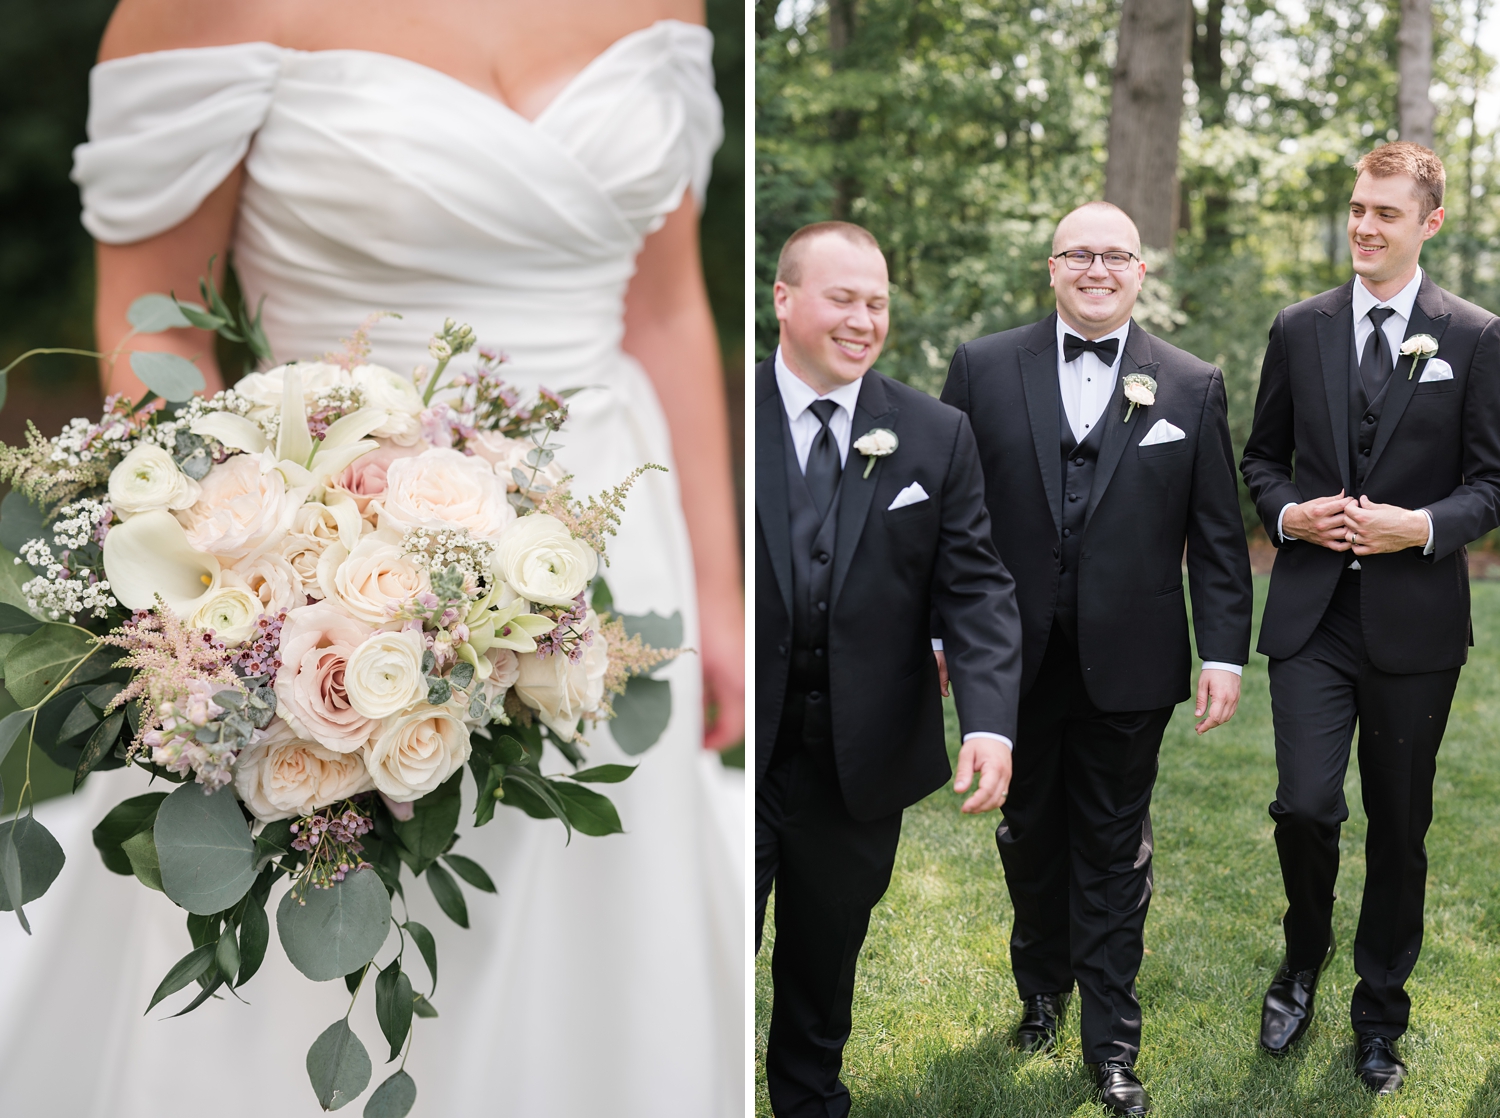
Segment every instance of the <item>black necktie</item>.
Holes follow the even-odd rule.
[[[1118,350],[1119,342],[1118,337],[1099,340],[1088,340],[1070,333],[1064,333],[1064,359],[1069,363],[1077,359],[1085,352],[1094,352],[1106,365],[1113,365]]]
[[[838,443],[829,426],[830,421],[838,406],[833,400],[822,399],[812,403],[809,407],[821,424],[821,429],[814,439],[806,462],[805,480],[820,517],[825,515],[837,489],[842,469],[842,463]]]
[[[1393,308],[1376,306],[1367,313],[1374,327],[1371,337],[1367,340],[1359,365],[1360,375],[1370,402],[1374,402],[1390,377],[1393,370],[1394,363],[1388,339],[1383,330],[1384,323],[1395,312]]]

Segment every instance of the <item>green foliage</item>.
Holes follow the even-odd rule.
[[[255,845],[240,807],[231,789],[223,788],[209,794],[203,786],[191,781],[179,787],[159,806],[153,830],[164,891],[174,902],[191,913],[205,915],[220,912],[236,904],[256,881]]]
[[[404,1118],[411,1110],[417,1095],[416,1085],[409,1074],[399,1069],[373,1092],[364,1109],[364,1118]]]
[[[60,873],[65,861],[63,850],[51,833],[32,816],[23,816],[15,821],[0,823],[0,851],[15,850],[19,875],[18,881],[10,881],[8,873],[0,880],[0,912],[13,910],[42,896]],[[16,903],[17,893],[21,899]]]
[[[319,1103],[325,1111],[336,1110],[352,1101],[365,1089],[371,1077],[372,1065],[366,1050],[345,1019],[341,1018],[325,1030],[308,1050],[306,1068]]]
[[[410,1028],[413,1013],[414,993],[409,979],[402,970],[399,957],[381,971],[376,980],[376,1015],[382,1031],[390,1045],[388,1061],[393,1060],[399,1055]]]
[[[624,694],[613,697],[612,704],[615,717],[609,723],[610,734],[626,755],[636,756],[644,752],[657,742],[670,720],[672,700],[670,682],[644,676],[634,676],[628,682]]]
[[[288,958],[299,971],[315,981],[332,981],[359,970],[372,960],[386,939],[391,918],[390,898],[378,875],[370,871],[356,871],[326,889],[308,888],[286,893],[277,907],[277,932]]]

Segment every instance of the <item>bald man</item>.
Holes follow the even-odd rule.
[[[1241,667],[1248,660],[1252,601],[1250,566],[1238,502],[1221,371],[1143,331],[1130,317],[1146,273],[1136,226],[1121,209],[1094,202],[1070,213],[1058,224],[1048,264],[1057,310],[1039,322],[963,344],[953,358],[942,399],[969,415],[978,445],[994,545],[1016,582],[1023,631],[1021,697],[1010,792],[996,836],[1015,913],[1010,953],[1023,1009],[1016,1040],[1024,1050],[1051,1049],[1074,983],[1080,990],[1083,1056],[1095,1067],[1102,1100],[1114,1114],[1148,1114],[1150,1098],[1133,1071],[1142,1029],[1135,987],[1152,884],[1150,803],[1162,735],[1175,705],[1193,696],[1182,565],[1185,550],[1198,651],[1204,662],[1195,695],[1199,734],[1228,721],[1237,706]]]

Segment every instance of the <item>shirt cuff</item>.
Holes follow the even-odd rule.
[[[973,731],[964,734],[962,739],[965,743],[974,738],[989,738],[997,740],[1005,744],[1007,748],[1013,750],[1013,744],[1009,738],[992,732],[982,731]]]
[[[1283,507],[1278,517],[1277,524],[1277,533],[1278,537],[1281,542],[1287,542],[1288,538],[1282,530],[1282,526],[1286,511],[1295,506],[1296,502],[1290,502]]]
[[[1430,555],[1434,553],[1435,538],[1434,521],[1429,511],[1425,509],[1420,510],[1427,519],[1428,525],[1428,538],[1423,550],[1423,555]]]
[[[1202,665],[1202,670],[1219,670],[1231,672],[1237,676],[1242,676],[1243,666],[1225,662],[1204,661]]]
[[[942,639],[937,638],[933,638],[931,642],[933,652],[942,652],[944,649],[944,643]]]

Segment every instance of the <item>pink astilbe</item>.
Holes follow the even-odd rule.
[[[113,699],[108,710],[114,710],[138,698],[142,701],[141,726],[159,727],[165,717],[172,717],[171,705],[190,696],[193,683],[238,684],[223,643],[216,639],[212,630],[199,630],[186,627],[158,596],[153,611],[136,611],[125,625],[97,639],[100,644],[122,648],[128,653],[113,666],[130,668],[134,674],[128,685]]]
[[[371,350],[368,334],[384,317],[402,318],[399,313],[392,311],[373,312],[364,319],[351,337],[342,339],[344,349],[342,353],[329,352],[324,354],[321,360],[327,363],[339,366],[346,370],[352,370],[355,366],[368,363]]]
[[[681,648],[669,649],[647,646],[639,634],[627,635],[623,619],[617,616],[604,615],[598,633],[607,642],[608,660],[604,680],[605,693],[600,708],[590,716],[591,720],[602,721],[613,717],[612,697],[624,694],[630,677],[648,672],[661,663],[675,659],[686,650]]]

